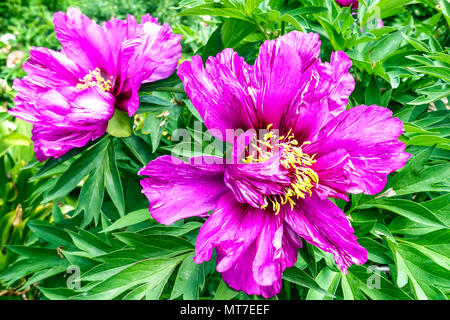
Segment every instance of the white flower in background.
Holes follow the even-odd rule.
[[[6,80],[1,78],[0,79],[0,93],[4,92],[9,91],[10,88]]]
[[[0,36],[0,54],[7,54],[11,49],[11,47],[10,43],[16,40],[16,37],[13,35],[15,34],[7,33]]]
[[[9,68],[13,68],[18,64],[21,62],[25,55],[24,51],[16,50],[14,51],[12,51],[8,56],[6,62],[6,66]]]
[[[10,33],[7,33],[0,36],[0,42],[5,43],[3,44],[7,45],[16,40],[16,38],[14,34]]]

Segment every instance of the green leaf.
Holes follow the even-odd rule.
[[[46,241],[56,246],[62,246],[66,249],[72,245],[72,241],[70,237],[67,232],[53,225],[48,222],[39,220],[32,220],[27,223],[27,225],[37,236]]]
[[[90,232],[80,229],[78,233],[68,230],[67,231],[76,247],[90,255],[90,257],[94,257],[105,254],[111,250],[111,247],[98,237]]]
[[[199,296],[199,290],[203,287],[205,280],[204,268],[204,264],[196,264],[193,259],[196,253],[192,253],[185,258],[179,269],[171,294],[170,299],[175,299],[183,294],[183,299],[188,300],[198,300]]]
[[[130,246],[141,249],[141,250],[145,250],[155,256],[162,256],[180,254],[188,252],[193,250],[193,245],[189,242],[181,238],[165,235],[144,235],[128,232],[123,232],[119,233],[116,233],[113,235],[121,241]]]
[[[83,220],[81,226],[83,228],[90,224],[93,220],[97,226],[100,215],[100,211],[102,206],[104,194],[104,166],[93,168],[83,185],[77,205],[76,213],[83,211],[84,213]]]
[[[66,195],[75,188],[78,184],[92,169],[92,168],[99,167],[104,157],[105,152],[110,142],[110,139],[103,139],[93,147],[83,154],[71,164],[67,171],[60,176],[55,185],[49,192],[44,199],[43,202],[48,202],[62,197]]]
[[[400,243],[396,244],[392,243],[388,243],[395,253],[397,265],[402,268],[401,272],[406,273],[412,285],[417,299],[437,299],[439,300],[447,298],[441,292],[433,287],[450,288],[450,283],[449,278],[450,272],[444,268],[435,263],[418,250],[408,245]]]
[[[4,155],[9,149],[10,148],[16,146],[30,146],[31,144],[31,139],[26,136],[22,134],[15,132],[11,133],[0,137],[0,157]]]
[[[222,42],[224,47],[229,48],[234,48],[246,37],[252,33],[257,30],[257,28],[254,23],[249,22],[237,19],[227,19],[223,24],[221,30]]]
[[[107,149],[103,162],[105,173],[105,187],[120,215],[123,216],[125,211],[125,201],[123,191],[122,184],[116,162],[114,147],[113,143],[110,143]]]
[[[360,290],[369,297],[374,300],[411,300],[412,298],[404,291],[400,288],[395,285],[390,281],[387,278],[381,271],[377,271],[373,268],[368,268],[364,266],[359,266],[353,265],[349,270],[349,274],[359,281],[359,290]]]
[[[182,11],[179,15],[185,15],[183,16],[192,15],[207,15],[225,17],[234,18],[242,20],[251,22],[251,20],[243,11],[233,8],[225,8],[217,7],[211,4],[206,4],[186,9]]]
[[[408,67],[409,70],[419,73],[433,76],[439,79],[442,79],[447,81],[450,82],[450,68],[441,66],[421,66],[419,67]]]
[[[147,260],[138,262],[124,269],[105,280],[91,287],[82,295],[75,296],[80,299],[101,300],[107,300],[115,298],[124,292],[138,285],[147,284],[147,292],[155,290],[160,291],[154,297],[159,295],[161,292],[161,284],[165,284],[175,268],[185,257],[184,255],[171,258]]]
[[[448,227],[445,223],[441,221],[433,212],[429,210],[425,207],[418,203],[413,201],[402,199],[378,199],[365,204],[360,207],[362,209],[373,207],[391,211],[403,216],[413,221],[427,225],[444,228]]]
[[[154,156],[151,149],[148,144],[141,137],[137,136],[130,136],[132,137],[127,137],[122,139],[122,141],[131,153],[140,163],[143,166],[147,165],[150,161],[154,159]]]
[[[310,289],[306,297],[306,300],[328,300],[332,298],[335,294],[337,288],[341,277],[341,273],[333,271],[327,267],[324,267],[319,273],[315,280],[320,288],[324,289],[321,291],[314,289]],[[325,292],[322,291],[325,290]]]
[[[305,272],[295,267],[287,268],[283,273],[283,279],[301,286],[312,289],[312,290],[317,291],[318,295],[319,294],[333,297],[333,294],[328,292],[321,287],[312,277]]]
[[[215,56],[224,49],[225,49],[222,39],[221,30],[223,25],[219,25],[209,38],[208,41],[204,47],[202,47],[201,54],[201,56],[204,62],[206,61],[208,57],[213,56]]]
[[[450,176],[450,164],[440,164],[426,167],[427,162],[433,152],[433,148],[427,148],[409,160],[405,166],[388,182],[390,188],[384,193],[381,195],[388,194],[389,196],[398,195],[403,195],[413,193],[428,191],[450,191],[450,187],[447,182]]]
[[[112,224],[108,227],[102,230],[101,233],[110,232],[118,229],[122,229],[135,224],[142,223],[140,222],[151,220],[151,217],[149,212],[147,208],[143,209],[141,209],[128,213],[122,217],[117,220]]]
[[[239,293],[239,292],[232,289],[222,280],[221,280],[218,287],[216,291],[216,295],[214,296],[213,300],[230,300],[237,296]]]

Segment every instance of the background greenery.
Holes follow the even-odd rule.
[[[359,241],[369,252],[369,260],[364,266],[352,266],[347,275],[342,274],[333,262],[332,256],[305,243],[295,267],[285,270],[282,291],[273,299],[448,299],[450,292],[450,239],[449,235],[450,211],[450,129],[448,104],[450,73],[449,39],[450,5],[446,0],[361,0],[357,12],[338,6],[333,0],[312,0],[146,1],[142,0],[16,1],[7,0],[0,3],[0,35],[13,34],[15,39],[0,44],[0,180],[0,299],[263,299],[230,290],[215,270],[215,259],[197,266],[192,259],[196,236],[203,220],[199,218],[186,219],[169,226],[162,226],[151,219],[147,210],[148,202],[141,193],[137,170],[159,155],[174,153],[182,157],[194,156],[191,149],[171,139],[173,130],[187,127],[197,143],[196,134],[205,134],[205,128],[196,128],[193,123],[200,118],[184,93],[177,76],[142,87],[141,106],[134,118],[133,136],[116,139],[107,135],[83,148],[73,150],[59,159],[38,163],[34,158],[29,124],[8,115],[6,110],[13,107],[12,79],[24,76],[21,66],[31,45],[59,49],[51,21],[53,12],[76,6],[97,22],[131,14],[139,17],[148,12],[173,26],[175,31],[183,35],[183,60],[197,53],[205,59],[228,47],[233,47],[252,64],[262,42],[293,30],[318,32],[322,42],[322,59],[328,60],[332,50],[343,50],[352,58],[356,87],[350,99],[349,108],[361,104],[375,104],[389,108],[404,122],[405,132],[401,137],[412,157],[404,168],[390,176],[385,190],[376,196],[355,195],[350,202],[336,201],[351,219]],[[67,286],[73,271],[70,266],[81,268],[81,287]],[[384,27],[378,27],[378,18],[383,19]],[[379,274],[379,284],[373,276]]]

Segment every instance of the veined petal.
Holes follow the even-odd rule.
[[[250,78],[250,93],[255,107],[258,120],[257,129],[265,128],[271,124],[277,129],[281,128],[280,121],[284,113],[291,108],[297,107],[303,91],[308,85],[310,76],[310,72],[308,68],[304,69],[305,66],[296,48],[284,41],[272,40],[264,42],[260,49],[258,56],[252,69],[252,74]]]
[[[58,158],[73,148],[83,146],[91,140],[97,139],[105,133],[108,121],[112,116],[114,108],[114,96],[95,87],[80,91],[73,87],[62,87],[41,92],[31,85],[30,89],[31,99],[26,91],[28,83],[23,79],[15,83],[19,91],[15,101],[15,108],[8,111],[13,115],[26,121],[33,123],[32,138],[36,155],[40,162],[50,157]]]
[[[114,113],[114,102],[115,100],[113,95],[107,92],[102,91],[97,87],[91,87],[86,89],[85,89],[75,95],[70,107],[70,110],[65,118],[68,121],[82,125],[91,125],[111,119]]]
[[[232,288],[239,291],[243,291],[250,295],[261,295],[265,298],[271,298],[280,292],[282,284],[281,277],[271,285],[267,286],[262,286],[256,282],[253,276],[252,265],[254,257],[256,253],[256,243],[253,243],[235,262],[231,268],[221,273],[225,282]],[[223,257],[222,253],[218,252],[218,256],[217,259],[219,263]]]
[[[352,172],[350,179],[354,186],[347,192],[358,193],[375,194],[381,191],[385,185],[388,174],[404,166],[411,154],[403,152],[406,146],[397,139],[403,133],[403,123],[397,118],[392,117],[392,113],[389,109],[373,105],[369,106],[361,105],[343,112],[326,124],[319,134],[315,142],[305,148],[305,152],[317,153],[318,158],[339,149],[345,149],[350,157]]]
[[[191,62],[185,61],[179,67],[177,72],[183,83],[187,94],[195,107],[202,117],[205,124],[208,129],[216,129],[211,132],[216,138],[233,143],[227,135],[226,130],[240,129],[245,130],[253,128],[255,119],[255,112],[248,91],[249,90],[247,80],[250,67],[240,56],[231,49],[226,49],[214,57],[209,57],[204,68],[202,60],[200,56],[193,56]]]
[[[66,127],[57,127],[51,124],[51,120],[38,124],[34,124],[32,131],[32,139],[34,142],[34,150],[36,154],[36,158],[41,162],[50,157],[57,158],[63,155],[73,148],[82,147],[86,145],[89,141],[94,140],[102,136],[106,132],[107,122],[100,123],[94,128],[90,128],[87,130],[79,130],[81,129],[68,126]]]
[[[213,212],[201,228],[197,239],[195,262],[199,263],[210,260],[214,246],[217,251],[221,253],[222,258],[217,266],[217,270],[221,272],[225,271],[233,266],[236,261],[259,235],[264,225],[264,212],[246,205],[237,202],[231,192],[227,192],[219,200]]]
[[[149,210],[153,218],[157,221],[164,224],[170,224],[181,219],[194,216],[207,216],[208,212],[214,208],[221,195],[228,191],[227,187],[223,184],[223,176],[224,168],[222,164],[203,164],[199,161],[192,159],[192,163],[186,163],[176,158],[169,156],[162,156],[150,162],[146,167],[144,167],[137,174],[148,177],[141,180],[142,191],[150,201]]]
[[[139,106],[139,99],[138,92],[142,83],[151,82],[166,78],[174,72],[181,57],[181,48],[180,41],[183,36],[174,34],[172,28],[166,23],[162,25],[158,23],[156,18],[147,15],[143,17],[141,24],[137,25],[133,17],[128,16],[128,32],[126,41],[122,42],[120,61],[120,83],[116,83],[115,89],[118,93],[117,106],[121,109],[128,112],[130,116],[134,114]],[[109,29],[115,25],[110,22],[104,25],[108,31],[113,32]],[[133,30],[134,34],[129,30]]]
[[[348,201],[347,193],[355,190],[354,182],[350,179],[353,168],[350,160],[350,156],[345,149],[339,149],[317,159],[316,163],[312,164],[312,169],[318,174],[320,183],[317,192],[322,199],[326,199],[330,197],[343,199]]]
[[[87,72],[98,67],[110,76],[114,75],[117,68],[117,62],[113,58],[113,53],[115,48],[111,48],[105,29],[81,13],[79,9],[75,8],[69,8],[66,14],[62,12],[55,12],[53,21],[57,38],[62,46],[62,51],[66,56],[79,64]]]
[[[329,65],[331,69],[331,77],[329,85],[329,91],[328,95],[329,107],[330,112],[335,116],[345,110],[348,103],[348,98],[354,90],[355,84],[354,78],[349,72],[350,67],[352,66],[352,62],[348,56],[342,51],[332,52]],[[326,62],[325,65],[329,66]]]
[[[31,81],[37,86],[47,89],[64,86],[76,86],[80,77],[83,77],[85,74],[78,64],[63,54],[62,53],[45,48],[39,48],[35,47],[30,50],[30,59],[24,63],[23,69],[27,72],[29,81]]]
[[[286,171],[281,169],[280,164],[281,153],[261,163],[239,164],[228,165],[225,172],[224,179],[225,184],[232,190],[236,198],[236,200],[242,203],[247,203],[256,208],[260,208],[265,202],[264,196],[267,195],[282,194],[283,192],[282,185],[286,186],[289,185],[290,181]]]
[[[304,70],[312,66],[318,58],[320,54],[320,49],[321,43],[319,39],[319,34],[315,33],[305,33],[297,31],[292,31],[276,39],[276,41],[280,41],[285,43],[292,47],[296,51],[300,58],[303,70]]]
[[[286,212],[285,221],[297,234],[308,242],[327,252],[333,253],[335,261],[345,274],[349,266],[353,264],[362,264],[366,262],[367,258],[367,251],[357,243],[357,239],[351,226],[345,214],[335,205],[330,201],[326,199],[322,200],[314,192],[312,196],[298,203],[294,209],[286,208]]]
[[[280,291],[282,274],[283,270],[287,267],[291,267],[296,261],[301,241],[288,225],[284,224],[282,214],[277,216],[272,212],[254,208],[248,205],[239,203],[235,200],[233,194],[229,192],[222,196],[214,211],[202,227],[197,238],[195,262],[199,263],[209,260],[214,247],[217,253],[217,271],[221,272],[226,283],[236,290],[241,290],[249,294],[260,294],[266,297],[272,297]]]

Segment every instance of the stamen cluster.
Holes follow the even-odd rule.
[[[84,78],[80,79],[79,78],[79,82],[76,87],[81,90],[96,86],[102,90],[103,91],[107,92],[111,91],[112,83],[111,79],[113,78],[107,80],[102,76],[101,71],[98,67],[93,70],[89,71],[89,72]]]
[[[268,160],[273,157],[279,152],[281,152],[280,159],[280,166],[287,171],[291,182],[289,185],[283,186],[283,194],[271,195],[265,197],[265,203],[260,207],[265,210],[270,203],[276,215],[280,212],[281,206],[289,203],[292,210],[298,198],[304,199],[308,193],[310,197],[312,193],[312,188],[318,187],[319,179],[317,174],[311,167],[316,161],[314,159],[315,155],[311,156],[303,152],[302,148],[311,142],[307,141],[300,146],[290,130],[286,136],[277,136],[271,129],[272,124],[267,127],[268,133],[264,134],[263,139],[259,140],[251,144],[248,150],[248,154],[243,160],[244,163],[261,163]]]

